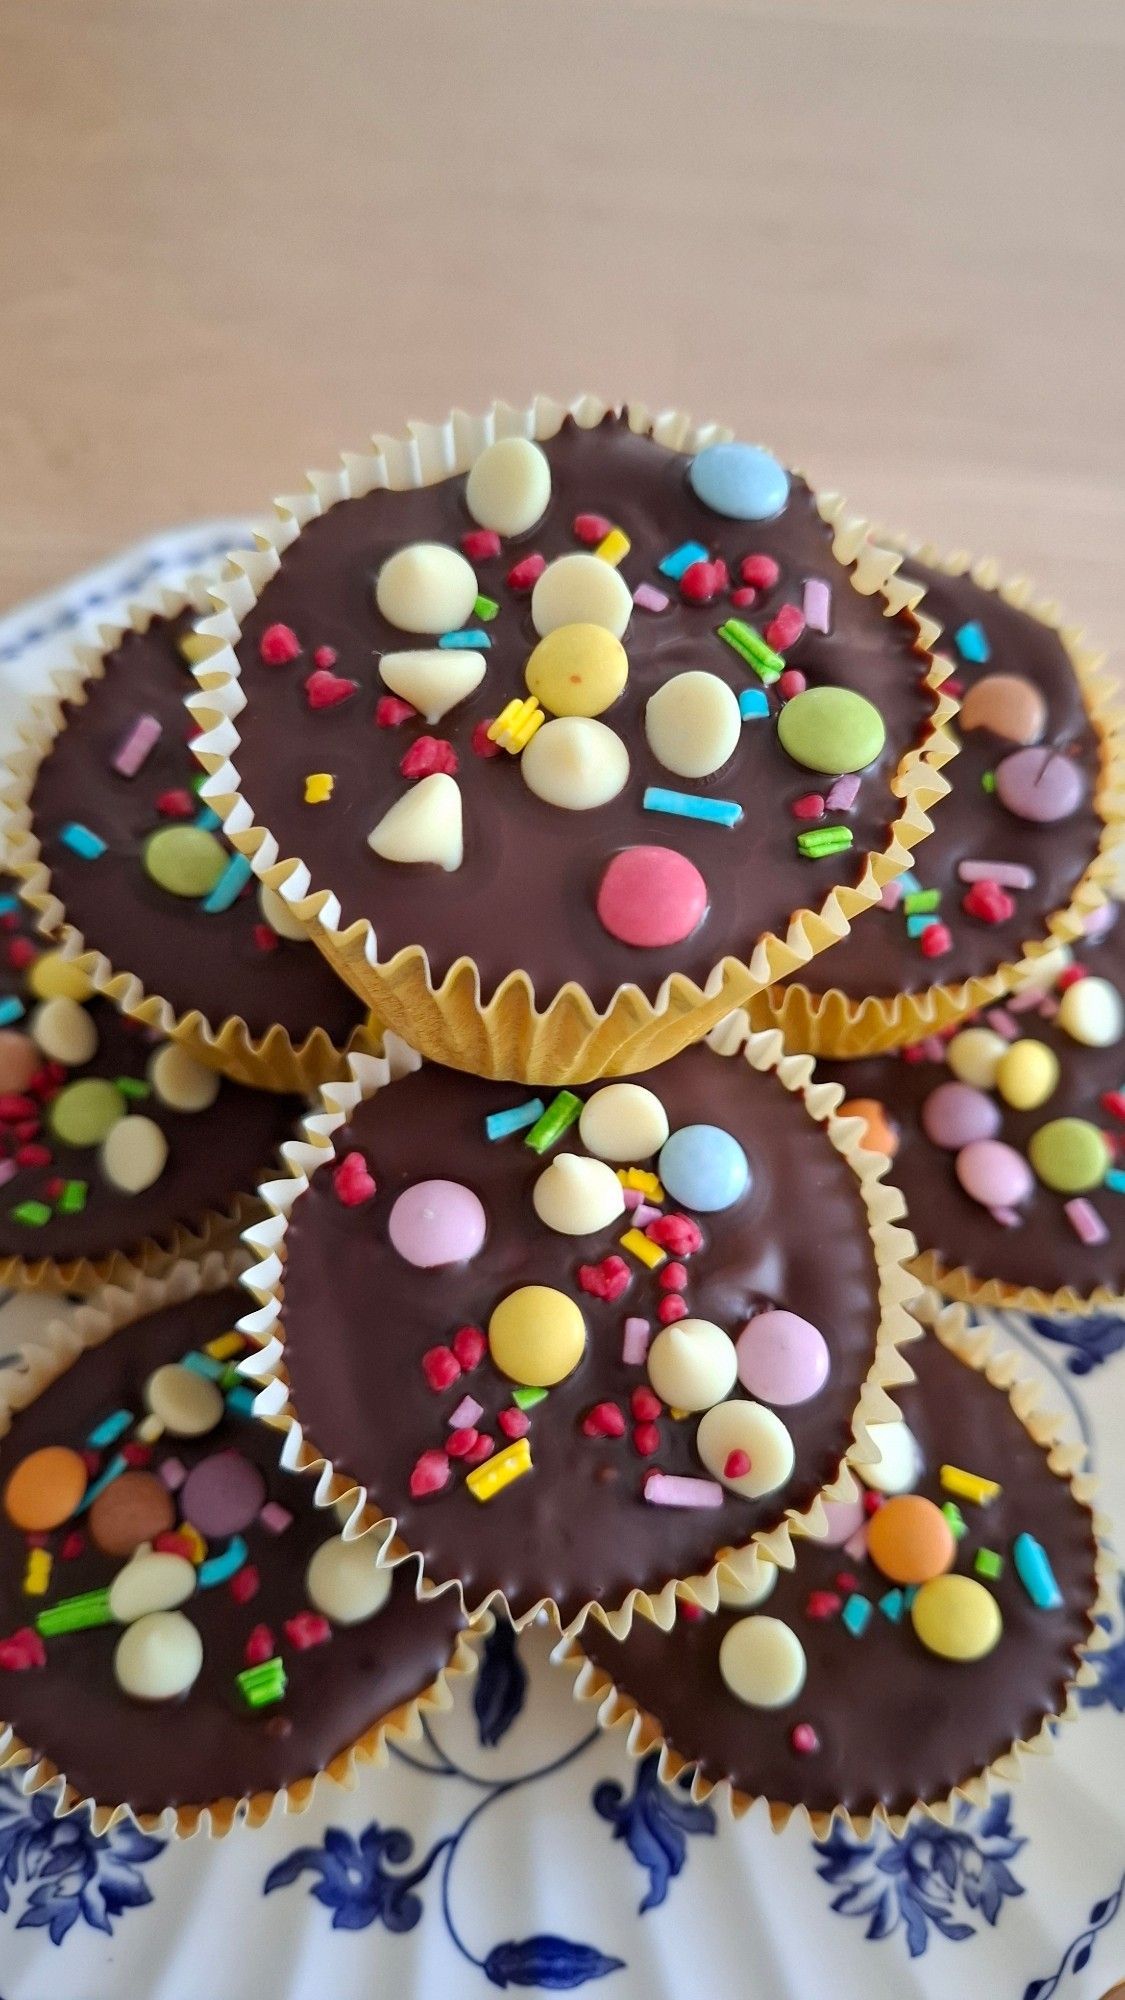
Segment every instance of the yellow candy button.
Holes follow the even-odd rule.
[[[547,1286],[529,1285],[516,1289],[497,1306],[489,1321],[488,1336],[492,1359],[501,1372],[511,1380],[530,1387],[551,1387],[569,1375],[581,1360],[586,1342],[585,1321],[576,1303],[560,1291]]]
[[[73,962],[66,960],[58,950],[44,953],[32,963],[26,975],[28,988],[34,997],[41,1000],[64,998],[80,1001],[89,1000],[94,990],[90,981]]]
[[[1019,1039],[1010,1044],[997,1066],[995,1086],[1006,1102],[1015,1109],[1024,1111],[1038,1108],[1050,1098],[1057,1086],[1060,1068],[1058,1058],[1048,1045],[1035,1039]]]
[[[591,624],[573,624],[560,626],[538,642],[527,663],[525,677],[529,691],[554,715],[595,717],[611,706],[622,693],[628,678],[628,659],[620,640],[602,626]]]
[[[1002,1633],[1002,1616],[996,1600],[984,1586],[971,1577],[955,1574],[936,1577],[921,1586],[911,1605],[911,1618],[916,1635],[927,1650],[950,1661],[971,1662],[984,1657],[995,1647]]]

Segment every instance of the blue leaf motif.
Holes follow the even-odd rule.
[[[1040,1338],[1070,1348],[1066,1363],[1068,1371],[1077,1376],[1085,1376],[1104,1363],[1125,1345],[1125,1317],[1113,1313],[1076,1318],[1058,1318],[1051,1316],[1029,1316],[1029,1324]]]
[[[590,1946],[549,1934],[541,1934],[518,1941],[513,1940],[494,1946],[482,1964],[489,1982],[501,1988],[511,1985],[556,1991],[571,1990],[622,1968],[624,1961],[605,1955]]]
[[[1117,1621],[1103,1618],[1099,1621],[1105,1630],[1113,1631],[1114,1623],[1118,1623],[1117,1637],[1106,1650],[1089,1654],[1088,1659],[1096,1675],[1096,1681],[1077,1689],[1080,1706],[1094,1708],[1110,1705],[1118,1714],[1125,1713],[1125,1577],[1119,1587],[1119,1608]]]
[[[52,1799],[43,1792],[27,1799],[7,1777],[0,1777],[0,1914],[9,1912],[13,1892],[24,1886],[30,1891],[16,1928],[45,1929],[53,1945],[60,1945],[78,1921],[110,1937],[116,1917],[152,1902],[152,1893],[141,1870],[164,1851],[166,1843],[125,1824],[101,1836],[93,1834],[86,1817],[74,1813],[60,1820],[54,1816]]]
[[[486,1642],[473,1694],[473,1705],[481,1746],[488,1748],[497,1746],[523,1709],[528,1675],[519,1656],[517,1634],[507,1618],[499,1618]]]
[[[318,1878],[309,1889],[312,1897],[331,1912],[333,1930],[360,1930],[378,1921],[392,1934],[412,1930],[421,1918],[423,1905],[414,1891],[429,1873],[436,1859],[448,1843],[440,1840],[413,1870],[401,1874],[391,1873],[386,1865],[407,1863],[414,1850],[413,1838],[402,1828],[383,1828],[373,1820],[357,1840],[341,1828],[326,1828],[322,1848],[301,1847],[271,1869],[262,1888],[264,1896],[291,1885],[305,1872]]]
[[[652,1753],[636,1767],[632,1797],[626,1797],[622,1785],[608,1780],[595,1787],[592,1804],[599,1816],[613,1824],[615,1839],[624,1839],[634,1859],[649,1876],[649,1888],[639,1907],[641,1915],[665,1901],[671,1879],[680,1873],[687,1855],[687,1836],[694,1834],[714,1835],[716,1827],[715,1814],[709,1806],[692,1802],[681,1790],[664,1787],[659,1780],[657,1753]]]
[[[859,1841],[843,1828],[813,1847],[819,1858],[818,1875],[837,1890],[829,1907],[839,1915],[867,1919],[865,1937],[877,1943],[900,1931],[911,1959],[924,1955],[934,1931],[954,1944],[975,1936],[976,1925],[967,1919],[976,1914],[992,1927],[1006,1902],[1025,1893],[1009,1865],[1025,1842],[1012,1832],[1010,1796],[998,1794],[981,1813],[963,1801],[950,1828],[920,1816],[898,1837],[882,1831],[872,1840]]]

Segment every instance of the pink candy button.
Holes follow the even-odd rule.
[[[388,1232],[394,1248],[406,1262],[423,1270],[467,1262],[481,1250],[486,1234],[486,1215],[479,1198],[467,1186],[448,1180],[436,1179],[415,1184],[397,1198],[388,1217]]]
[[[823,1502],[828,1530],[822,1539],[825,1546],[840,1547],[848,1543],[866,1524],[867,1516],[862,1497],[858,1496],[852,1501]]]
[[[1016,1209],[1030,1194],[1034,1185],[1032,1170],[1022,1155],[1006,1144],[997,1140],[981,1139],[964,1146],[958,1153],[954,1164],[957,1178],[965,1193],[989,1209]]]
[[[596,909],[599,920],[609,934],[623,943],[644,948],[666,947],[683,941],[695,930],[706,912],[708,901],[707,885],[698,869],[686,857],[670,849],[639,845],[616,854],[606,868],[597,894]]]
[[[830,1364],[829,1351],[821,1333],[814,1325],[793,1312],[777,1309],[759,1313],[745,1326],[736,1343],[739,1379],[750,1395],[768,1404],[782,1406],[803,1403],[818,1393],[828,1376]]]

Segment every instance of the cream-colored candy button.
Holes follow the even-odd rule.
[[[34,961],[26,973],[26,982],[31,995],[42,1000],[64,997],[80,1002],[92,998],[94,988],[88,977],[58,951],[47,951]]]
[[[619,640],[602,626],[587,622],[559,626],[539,641],[530,655],[525,668],[527,690],[555,716],[596,717],[620,698],[628,679],[628,658]]]
[[[543,723],[526,746],[520,760],[521,775],[531,791],[546,803],[569,810],[586,810],[602,806],[620,794],[628,781],[630,765],[625,743],[613,730],[595,719],[583,716],[566,716]]]
[[[101,1171],[114,1187],[125,1194],[136,1194],[154,1184],[164,1170],[168,1154],[168,1143],[165,1135],[155,1120],[139,1115],[128,1115],[115,1124],[103,1142],[100,1158]]]
[[[995,1086],[1007,1104],[1018,1110],[1032,1110],[1042,1105],[1051,1097],[1059,1081],[1060,1067],[1057,1056],[1048,1044],[1029,1038],[1020,1038],[1008,1046],[996,1069]]]
[[[1119,990],[1103,977],[1086,976],[1067,987],[1060,1000],[1057,1020],[1060,1027],[1078,1042],[1091,1047],[1110,1047],[1119,1041],[1125,1028],[1125,1010]]]
[[[804,1685],[807,1668],[805,1652],[797,1635],[784,1622],[769,1615],[755,1615],[737,1621],[725,1633],[719,1648],[719,1671],[726,1686],[735,1697],[749,1706],[776,1710],[794,1701]]]
[[[171,1436],[194,1437],[205,1435],[218,1426],[225,1412],[224,1398],[215,1381],[176,1362],[160,1366],[148,1379],[144,1391],[147,1408]]]
[[[308,933],[293,914],[289,906],[279,894],[263,883],[258,885],[258,902],[263,919],[280,937],[297,942],[310,942]]]
[[[445,634],[463,625],[473,611],[478,591],[474,570],[459,552],[441,543],[417,542],[400,549],[383,564],[376,583],[376,605],[385,619],[400,630],[423,634]]]
[[[534,1208],[540,1220],[553,1231],[569,1235],[588,1235],[608,1227],[625,1211],[624,1190],[613,1170],[601,1161],[570,1154],[560,1154],[550,1163],[536,1181],[532,1196]]]
[[[990,1029],[982,1028],[970,1028],[961,1031],[950,1039],[946,1049],[946,1058],[949,1068],[957,1079],[979,1089],[988,1090],[994,1086],[999,1065],[1009,1046],[1002,1036]]]
[[[208,1108],[215,1100],[221,1087],[222,1077],[197,1061],[175,1043],[168,1043],[154,1053],[148,1065],[148,1078],[158,1099],[171,1109],[194,1113]]]
[[[550,501],[552,483],[549,461],[534,442],[518,436],[498,440],[483,450],[470,469],[464,495],[469,513],[478,524],[504,537],[525,533],[541,519]]]
[[[730,760],[739,741],[742,724],[736,696],[724,681],[712,673],[695,670],[673,676],[650,698],[645,711],[645,734],[654,756],[667,769],[678,775],[696,780],[712,775]]]
[[[666,1112],[658,1096],[647,1087],[632,1083],[613,1083],[598,1089],[585,1103],[579,1121],[579,1135],[588,1151],[605,1160],[621,1163],[638,1163],[657,1154],[669,1136],[669,1124]]]
[[[586,1329],[582,1314],[574,1300],[554,1288],[530,1284],[513,1291],[493,1310],[487,1330],[491,1356],[499,1371],[517,1384],[549,1388],[569,1375],[581,1360],[586,1344]]]
[[[114,1654],[114,1673],[124,1692],[139,1700],[154,1702],[171,1700],[186,1694],[195,1683],[203,1663],[203,1645],[198,1631],[188,1618],[176,1610],[152,1612],[129,1625],[118,1642]]]
[[[777,1582],[778,1567],[755,1548],[729,1552],[720,1564],[717,1582],[720,1603],[726,1608],[749,1611],[763,1603],[771,1594]]]
[[[632,612],[632,596],[618,569],[595,555],[579,552],[560,557],[546,567],[534,586],[531,602],[532,620],[541,637],[566,624],[589,624],[602,626],[620,640],[626,629]]]
[[[707,1410],[727,1396],[737,1377],[737,1356],[734,1344],[721,1328],[705,1320],[685,1317],[662,1329],[650,1345],[646,1364],[652,1388],[670,1407],[690,1412]]]
[[[401,651],[383,654],[379,664],[379,675],[385,686],[416,709],[432,725],[468,697],[483,681],[487,669],[484,654],[478,650],[457,648]]]
[[[907,1423],[900,1421],[868,1426],[871,1442],[879,1456],[871,1465],[856,1465],[855,1469],[865,1486],[890,1496],[913,1491],[921,1475],[924,1463],[921,1447]]]
[[[368,845],[383,859],[398,863],[430,863],[450,872],[459,868],[463,858],[462,794],[454,778],[443,772],[425,777],[390,807],[368,835]]]
[[[121,1624],[132,1624],[142,1617],[176,1609],[194,1593],[196,1586],[196,1570],[192,1562],[183,1556],[168,1552],[141,1550],[113,1578],[108,1591],[108,1604],[112,1617]]]
[[[315,1551],[306,1568],[305,1585],[310,1604],[336,1625],[346,1626],[358,1624],[372,1617],[382,1609],[390,1593],[393,1577],[392,1570],[378,1566],[377,1556],[384,1543],[375,1530],[352,1540],[337,1536],[325,1541]]]
[[[44,1001],[35,1011],[30,1022],[30,1031],[37,1045],[46,1057],[69,1068],[79,1067],[90,1061],[97,1051],[99,1038],[95,1022],[85,1007],[72,998],[61,996]]]
[[[736,1399],[720,1402],[706,1411],[699,1423],[696,1440],[699,1456],[710,1473],[731,1491],[747,1498],[759,1498],[782,1487],[793,1472],[794,1448],[788,1429],[776,1413],[752,1401]]]

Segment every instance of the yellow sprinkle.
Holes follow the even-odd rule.
[[[535,696],[521,698],[513,698],[488,727],[487,738],[513,754],[521,752],[547,718]]]
[[[29,1552],[23,1585],[24,1594],[35,1596],[43,1596],[47,1591],[53,1567],[53,1559],[49,1551],[42,1549],[34,1549]]]
[[[224,641],[214,636],[201,633],[192,629],[179,637],[176,643],[183,658],[190,664],[197,664],[211,657],[223,649]]]
[[[147,1444],[154,1444],[164,1435],[164,1426],[160,1418],[150,1413],[135,1426],[134,1435],[141,1442]]]
[[[209,1357],[221,1361],[226,1360],[242,1351],[244,1343],[243,1337],[236,1332],[230,1331],[206,1343],[203,1350]]]
[[[197,1529],[189,1523],[182,1521],[176,1531],[179,1537],[184,1538],[191,1546],[191,1559],[197,1568],[203,1563],[207,1555],[207,1544]]]
[[[668,1415],[674,1420],[681,1421],[688,1417],[689,1412],[683,1409],[673,1407],[669,1407]]]
[[[325,802],[331,797],[334,786],[334,777],[328,773],[320,772],[307,775],[305,781],[305,803],[316,804]]]
[[[637,1168],[617,1169],[617,1177],[625,1189],[638,1191],[648,1196],[650,1200],[659,1203],[665,1200],[665,1192],[656,1175],[649,1171]]]
[[[486,1502],[533,1468],[529,1440],[524,1436],[468,1473],[465,1484],[479,1502]]]
[[[594,551],[595,555],[616,568],[628,553],[631,547],[630,539],[619,528],[612,528]]]
[[[656,1269],[667,1259],[667,1253],[657,1244],[650,1239],[639,1229],[634,1227],[629,1229],[619,1240],[620,1246],[634,1256],[649,1269]]]
[[[941,1485],[947,1491],[976,1505],[986,1506],[999,1495],[1002,1489],[998,1482],[968,1472],[950,1465],[943,1465],[940,1470]]]

